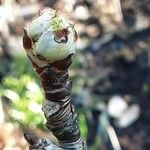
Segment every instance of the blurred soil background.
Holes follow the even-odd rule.
[[[79,123],[82,135],[87,142],[89,150],[150,150],[150,0],[0,0],[0,150],[27,150],[28,146],[23,137],[23,133],[27,128],[31,128],[37,135],[49,137],[52,141],[57,142],[55,138],[50,134],[44,126],[45,120],[41,108],[42,102],[44,98],[43,93],[38,78],[34,72],[25,54],[22,44],[22,39],[23,29],[43,8],[50,7],[60,11],[74,22],[79,36],[77,47],[77,52],[72,65],[69,71],[70,77],[73,82],[72,97],[72,102],[75,106],[78,113]]]

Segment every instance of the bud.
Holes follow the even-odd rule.
[[[39,16],[32,21],[24,30],[23,43],[23,45],[26,50],[27,54],[34,63],[39,66],[43,66],[49,63],[52,63],[66,58],[71,54],[75,53],[77,34],[75,30],[73,25],[69,22],[67,18],[63,17],[59,12],[51,9],[48,9],[48,10],[41,12]]]

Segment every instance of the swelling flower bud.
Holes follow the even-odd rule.
[[[49,63],[51,63],[62,60],[66,58],[71,54],[75,53],[77,34],[75,30],[73,25],[64,17],[57,11],[50,9],[49,10],[41,12],[40,15],[31,22],[24,31],[23,41],[23,45],[26,50],[27,54],[32,61],[37,65],[41,67],[46,65]]]

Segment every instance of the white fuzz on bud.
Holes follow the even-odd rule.
[[[75,30],[73,25],[69,22],[67,18],[63,17],[59,12],[51,9],[39,13],[41,14],[36,18],[29,24],[25,30],[25,34],[23,40],[24,48],[25,48],[28,55],[32,60],[35,63],[40,66],[42,66],[46,64],[47,63],[51,63],[64,59],[71,54],[75,53],[77,34]]]

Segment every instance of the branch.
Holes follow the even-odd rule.
[[[45,93],[45,100],[42,107],[45,116],[47,121],[46,126],[53,134],[58,140],[60,146],[56,146],[47,139],[40,138],[36,136],[29,132],[25,133],[25,138],[30,145],[31,150],[37,149],[52,150],[70,149],[79,150],[87,150],[84,142],[80,135],[80,133],[77,121],[77,115],[74,110],[74,107],[70,104],[71,96],[71,83],[68,79],[68,69],[72,62],[72,56],[74,52],[77,35],[73,25],[70,24],[67,19],[61,16],[58,12],[53,10],[48,10],[50,11],[43,12],[39,17],[32,21],[30,25],[24,30],[23,45],[30,60],[35,70],[39,76]]]

